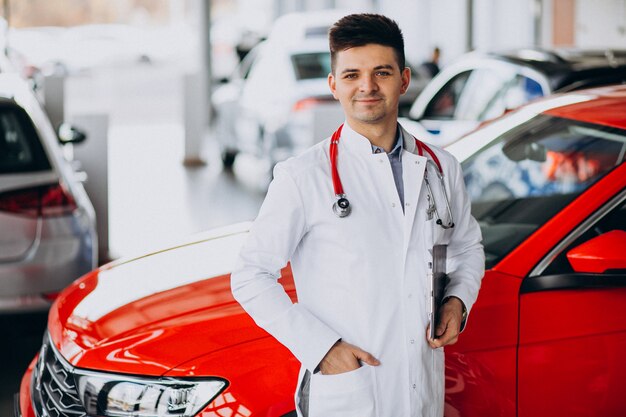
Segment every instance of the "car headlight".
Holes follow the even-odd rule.
[[[217,378],[192,379],[162,378],[148,378],[90,372],[83,372],[76,370],[75,378],[79,397],[88,415],[107,417],[163,417],[168,416],[191,417],[198,413],[226,388],[227,384],[225,380]]]

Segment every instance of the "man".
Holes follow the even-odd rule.
[[[439,62],[440,56],[440,52],[441,52],[439,47],[435,47],[432,52],[430,60],[423,63],[422,66],[429,75],[431,79],[432,78],[437,75],[440,71]]]
[[[326,139],[299,156],[277,165],[268,193],[232,276],[233,295],[258,324],[288,348],[302,364],[296,394],[298,416],[323,417],[398,417],[443,415],[444,374],[442,346],[456,342],[463,318],[476,299],[485,265],[479,228],[471,213],[459,164],[451,155],[439,149],[431,149],[443,170],[444,182],[438,183],[432,155],[420,153],[415,139],[397,124],[399,96],[406,91],[411,75],[405,66],[403,37],[395,22],[381,15],[359,14],[342,18],[329,30],[332,70],[328,78],[330,89],[343,108],[347,119],[333,141]],[[433,244],[447,244],[449,282],[436,339],[428,340],[430,274]],[[279,271],[290,260],[299,301],[294,305],[278,282]],[[446,206],[441,187],[445,183],[453,216],[442,220],[455,226],[446,230],[438,225],[430,201],[437,202],[438,215],[445,217]],[[351,213],[341,218],[335,205],[345,192]],[[428,164],[433,191],[429,193],[423,177]],[[332,181],[331,147],[340,181]]]

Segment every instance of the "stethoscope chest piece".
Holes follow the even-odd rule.
[[[350,204],[348,200],[345,196],[339,196],[337,200],[333,205],[333,211],[338,217],[342,218],[347,216],[351,213],[351,209]]]

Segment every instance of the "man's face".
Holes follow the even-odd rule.
[[[376,44],[369,44],[364,46],[351,48],[343,51],[337,52],[335,58],[335,72],[328,77],[329,85],[334,97],[340,101],[347,118],[348,122],[356,123],[375,124],[396,121],[397,117],[399,97],[406,92],[410,79],[410,69],[400,70],[393,48]]]

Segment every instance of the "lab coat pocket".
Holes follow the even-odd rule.
[[[309,410],[309,417],[376,417],[376,412],[374,386],[374,371],[372,366],[364,365],[357,369],[343,374],[330,375],[314,374],[311,379]]]

